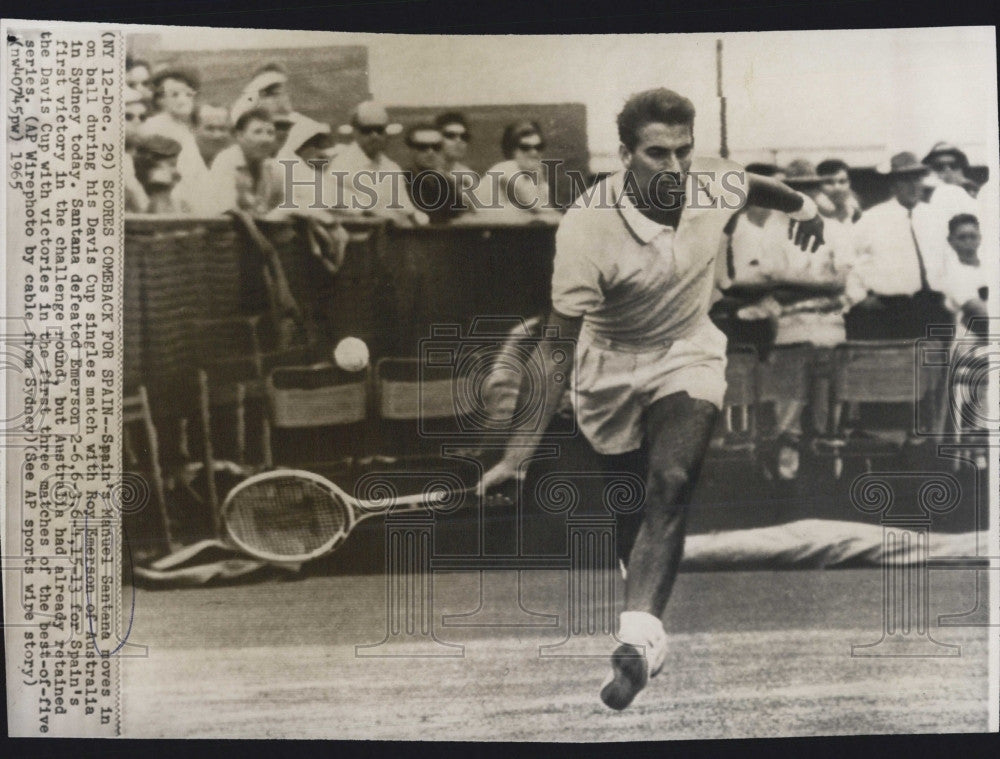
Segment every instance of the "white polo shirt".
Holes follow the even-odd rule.
[[[602,342],[631,351],[655,350],[695,332],[706,320],[716,276],[716,260],[721,248],[723,229],[730,217],[747,202],[748,179],[741,166],[725,159],[695,157],[687,181],[685,204],[677,229],[654,222],[642,214],[623,191],[625,179],[623,172],[601,181],[592,194],[581,198],[565,215],[557,231],[552,290],[553,308],[567,317],[583,317],[585,331]]]

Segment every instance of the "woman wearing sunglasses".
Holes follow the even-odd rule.
[[[501,142],[501,147],[506,160],[495,165],[487,171],[484,183],[491,192],[494,207],[517,209],[535,214],[553,211],[542,158],[545,147],[545,141],[539,124],[534,121],[525,120],[512,123],[505,128]]]

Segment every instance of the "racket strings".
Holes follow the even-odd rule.
[[[235,541],[256,552],[289,558],[302,557],[315,552],[339,535],[346,534],[348,526],[348,514],[345,505],[331,492],[317,483],[293,476],[270,479],[250,484],[232,497],[225,515],[227,529]]]

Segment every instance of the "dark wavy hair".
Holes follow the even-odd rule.
[[[949,235],[954,235],[959,227],[968,224],[972,224],[979,228],[979,220],[974,214],[962,213],[951,218],[948,223],[949,231]]]
[[[821,176],[829,176],[844,171],[849,171],[849,167],[847,163],[840,159],[832,158],[823,161],[818,164],[816,169],[816,173]]]
[[[442,129],[446,126],[454,124],[459,124],[467,130],[470,128],[464,115],[457,111],[450,111],[438,115],[434,120],[434,128]]]
[[[693,103],[688,99],[666,88],[658,88],[631,95],[617,118],[619,138],[628,150],[632,151],[638,143],[638,132],[645,125],[651,123],[663,123],[669,125],[685,125],[693,128],[695,109]]]
[[[504,130],[501,141],[501,147],[504,157],[508,159],[512,158],[518,144],[522,138],[533,135],[543,136],[541,128],[538,122],[533,120],[521,120],[507,125]]]
[[[260,121],[273,124],[274,122],[272,115],[269,111],[263,108],[253,108],[240,115],[232,127],[233,132],[243,132],[252,121]]]

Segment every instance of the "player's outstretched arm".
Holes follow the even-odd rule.
[[[748,173],[748,189],[747,204],[784,212],[792,218],[788,236],[803,250],[815,251],[824,243],[823,230],[823,222],[815,202],[806,195],[795,190],[775,179]]]
[[[522,463],[531,456],[537,446],[539,438],[548,427],[557,410],[572,373],[569,369],[575,365],[575,346],[582,324],[582,317],[568,317],[552,310],[545,322],[542,333],[552,335],[539,340],[533,349],[532,360],[542,367],[545,383],[541,415],[534,431],[514,432],[508,441],[505,453],[501,461],[485,473],[479,487],[481,494],[519,476],[523,476]],[[526,374],[518,394],[517,407],[521,407],[537,389],[530,386],[530,377]],[[570,354],[557,365],[553,362],[550,348],[551,344],[558,344],[560,349]]]

